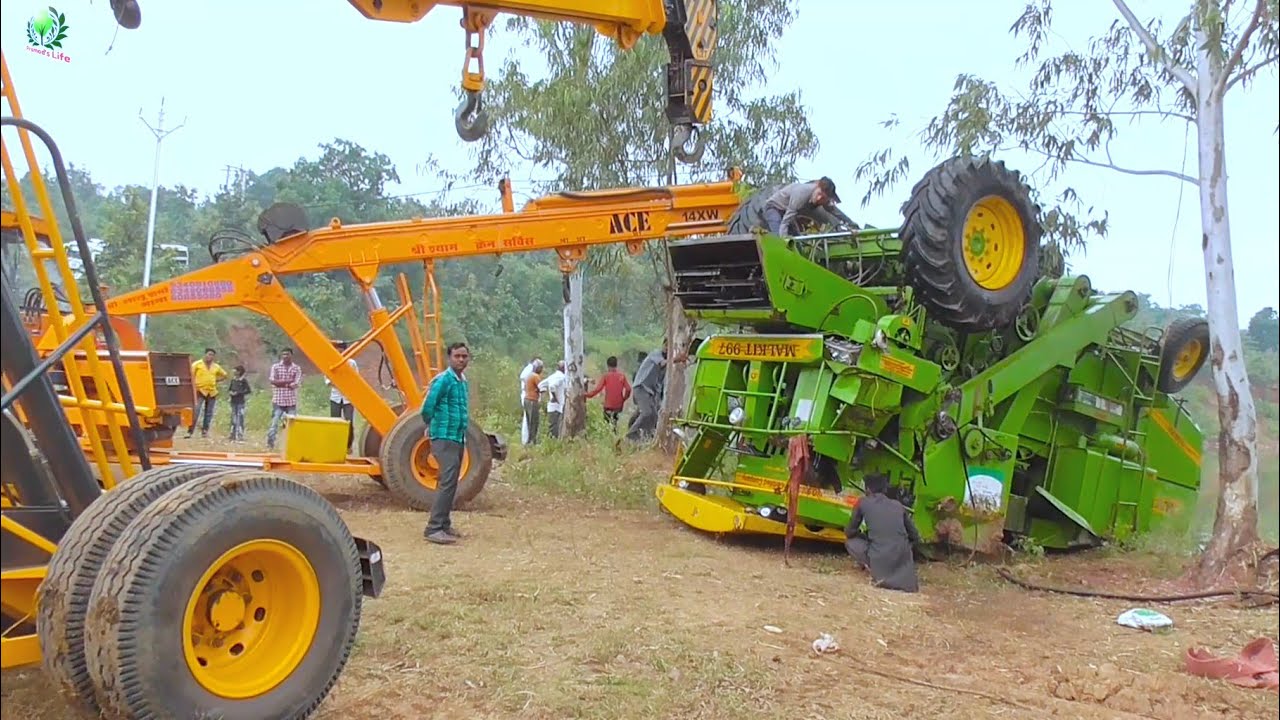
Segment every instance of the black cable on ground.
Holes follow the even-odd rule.
[[[1188,601],[1218,597],[1239,596],[1261,596],[1269,599],[1266,605],[1280,602],[1280,592],[1258,589],[1214,590],[1183,594],[1158,596],[1134,595],[1048,586],[1030,582],[1017,577],[1006,568],[999,568],[996,573],[1003,579],[1024,589],[1085,597],[1155,603]]]

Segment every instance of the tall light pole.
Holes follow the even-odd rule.
[[[152,126],[143,116],[140,108],[139,117],[156,138],[156,143],[148,222],[144,255],[143,287],[149,286],[153,252],[153,244],[157,205],[159,167],[160,163],[160,147],[164,138],[181,128],[185,124],[185,120],[175,127],[168,130],[164,129],[164,98],[162,97],[156,126]],[[142,313],[139,323],[139,333],[145,338],[147,323],[147,315]]]

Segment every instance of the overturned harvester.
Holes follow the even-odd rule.
[[[742,331],[708,337],[699,347],[686,421],[688,434],[673,477],[656,491],[663,506],[688,525],[714,533],[784,533],[791,511],[797,536],[840,542],[867,473],[886,473],[898,498],[911,509],[926,541],[988,552],[1019,536],[1054,549],[1084,546],[1146,530],[1192,509],[1199,485],[1202,434],[1173,395],[1190,382],[1208,354],[1208,327],[1203,321],[1177,321],[1160,333],[1138,333],[1123,326],[1139,309],[1134,293],[1098,294],[1086,279],[1042,271],[1038,210],[1019,174],[988,160],[952,159],[933,169],[913,189],[902,228],[787,239],[767,234],[676,242],[669,246],[680,298],[690,316]],[[807,436],[809,453],[788,452],[794,435]],[[794,474],[788,464],[792,454],[807,457]]]

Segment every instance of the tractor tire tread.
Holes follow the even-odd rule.
[[[216,466],[198,465],[171,465],[150,469],[128,479],[93,502],[71,525],[59,543],[38,593],[37,631],[40,641],[44,668],[61,692],[72,704],[94,712],[98,710],[85,655],[84,636],[86,614],[93,586],[108,555],[128,526],[145,508],[173,488],[220,469]]]
[[[1038,222],[1039,212],[1020,173],[1007,169],[1003,162],[982,158],[952,158],[930,169],[913,188],[910,198],[903,206],[904,223],[902,228],[903,260],[909,284],[915,289],[918,299],[934,317],[950,327],[963,332],[981,332],[1006,326],[1013,322],[1029,297],[1039,273],[1038,251],[1042,229]],[[964,268],[959,246],[964,220],[969,209],[982,195],[997,193],[1013,205],[1021,217],[1025,238],[1023,266],[1010,287],[997,291],[987,291],[973,282]]]
[[[1167,394],[1175,394],[1186,388],[1192,382],[1210,356],[1211,338],[1209,324],[1203,317],[1176,317],[1166,328],[1160,344],[1159,367],[1157,382],[1157,389]],[[1182,379],[1175,377],[1174,368],[1179,350],[1192,340],[1198,340],[1203,350],[1194,370],[1186,377]]]
[[[351,534],[333,506],[312,489],[276,475],[253,470],[234,469],[206,476],[172,489],[145,509],[129,526],[111,552],[94,587],[87,616],[85,638],[89,668],[103,717],[136,720],[158,720],[179,711],[139,668],[139,630],[157,622],[150,609],[155,604],[165,572],[182,563],[177,559],[197,547],[210,536],[198,534],[200,523],[222,520],[237,501],[244,504],[234,515],[252,513],[256,508],[285,506],[307,510],[320,527],[336,535],[351,569],[346,582],[354,599],[353,610],[346,619],[347,632],[336,651],[330,676],[284,716],[301,719],[310,716],[332,689],[349,658],[360,621],[361,582],[358,552]],[[184,707],[180,711],[198,714],[208,711],[222,717],[226,709]],[[180,637],[181,626],[170,629]]]

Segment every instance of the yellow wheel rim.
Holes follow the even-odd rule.
[[[246,699],[261,696],[279,685],[297,669],[310,647],[317,631],[321,609],[321,592],[316,573],[304,555],[292,545],[278,540],[255,540],[238,545],[222,555],[203,574],[188,601],[183,626],[185,659],[194,678],[211,694],[230,699]]]
[[[415,445],[413,452],[413,473],[416,480],[424,487],[433,490],[438,489],[439,479],[439,465],[435,458],[430,452],[430,441],[424,438]],[[470,466],[470,449],[464,446],[459,473],[459,479],[466,476]]]
[[[1195,369],[1203,353],[1203,345],[1199,339],[1191,339],[1179,351],[1175,359],[1172,371],[1177,380],[1183,380],[1190,376]]]
[[[986,290],[998,291],[1009,287],[1017,278],[1025,258],[1025,240],[1024,229],[1020,216],[1012,204],[1000,196],[990,195],[981,199],[971,208],[966,217],[963,238],[963,252],[966,269],[975,282]]]

